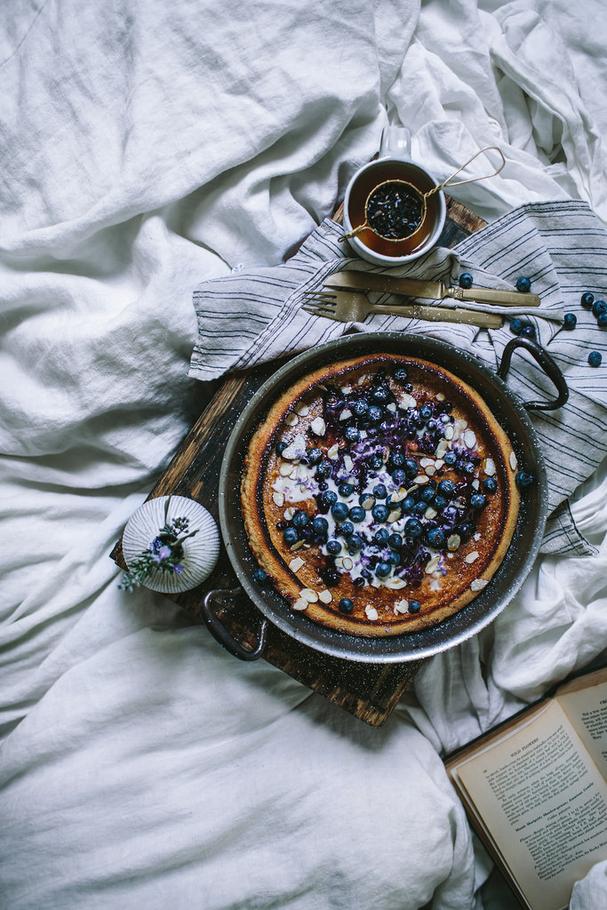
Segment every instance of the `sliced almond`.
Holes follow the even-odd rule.
[[[326,423],[322,417],[318,416],[311,421],[310,428],[315,435],[322,436],[326,433]]]
[[[318,598],[322,603],[327,604],[331,602],[333,598],[331,592],[326,589],[318,592]]]
[[[366,605],[365,608],[365,613],[368,620],[372,621],[376,621],[378,618],[378,610],[370,605]]]
[[[314,603],[318,601],[318,593],[314,590],[310,588],[305,588],[300,591],[300,598],[310,603]]]
[[[346,408],[341,412],[339,419],[340,421],[344,421],[348,419],[352,416],[352,413],[350,409]]]
[[[401,515],[400,509],[398,510],[394,510],[390,512],[389,513],[387,521],[392,524],[400,519]]]
[[[303,611],[307,609],[309,605],[307,601],[301,598],[296,600],[293,604],[293,609],[299,611]]]
[[[375,504],[375,498],[372,496],[368,496],[360,503],[363,509],[368,510],[372,509]]]
[[[295,552],[301,549],[305,546],[305,542],[302,540],[297,540],[290,548],[290,552]]]
[[[431,574],[437,570],[441,558],[440,554],[437,554],[431,558],[427,564],[425,568],[425,574]]]
[[[516,454],[512,451],[510,452],[509,461],[512,470],[515,472],[518,466],[518,462]]]
[[[485,579],[480,578],[478,579],[474,579],[471,583],[469,588],[473,591],[477,591],[481,590],[487,586],[489,582]]]
[[[430,465],[425,468],[425,471],[428,476],[432,476],[436,474],[436,468],[434,464]]]
[[[473,538],[476,542],[477,541],[481,539],[481,534],[477,532],[478,533],[475,533]]]
[[[445,395],[443,393],[439,392],[436,396],[437,400],[442,401],[446,400],[445,399]]]
[[[444,459],[443,461],[441,457],[435,461],[434,466],[436,470],[440,470],[444,465],[445,464]]]
[[[464,561],[469,564],[473,563],[478,559],[480,554],[476,551],[472,551],[464,557]]]
[[[430,583],[430,590],[435,592],[440,590],[441,589],[441,585],[439,580],[437,579],[433,579]]]
[[[307,416],[310,412],[310,408],[307,404],[303,403],[296,408],[296,412],[299,416],[303,417]]]
[[[290,521],[293,517],[295,513],[295,509],[291,507],[289,507],[284,511],[283,516],[285,520]]]
[[[452,440],[455,432],[454,427],[451,423],[445,428],[444,437],[447,440]]]
[[[452,552],[456,551],[459,547],[461,543],[461,537],[457,534],[453,534],[448,537],[447,544],[448,550]]]
[[[354,564],[353,560],[349,557],[344,555],[342,563],[344,570],[349,571],[353,568]]]
[[[426,467],[432,465],[433,467],[434,463],[434,459],[433,459],[426,457],[424,457],[420,459],[420,463],[421,467]]]
[[[283,507],[285,500],[284,494],[279,492],[274,492],[272,495],[273,502],[279,507]]]
[[[474,479],[471,485],[474,490],[478,491],[480,486],[480,483],[478,479]]]
[[[408,613],[409,601],[404,599],[395,602],[393,610],[395,614],[403,614]]]
[[[435,452],[435,456],[439,459],[443,459],[442,458],[449,448],[448,442],[443,438],[439,443]]]
[[[485,459],[483,467],[484,473],[489,476],[494,476],[496,473],[496,467],[495,463],[493,459],[489,457]]]
[[[304,565],[304,560],[300,557],[295,557],[290,561],[289,566],[290,570],[295,573]]]
[[[298,418],[296,414],[292,413],[289,413],[285,419],[285,423],[289,426],[295,426],[298,422]]]
[[[337,460],[339,452],[339,447],[337,443],[330,447],[327,451],[327,457],[332,460]]]
[[[352,391],[352,386],[350,385],[346,385],[340,388],[342,393],[347,395],[348,394]]]
[[[344,457],[344,466],[346,470],[346,471],[350,472],[352,470],[353,466],[353,461],[351,457],[347,454]]]
[[[429,481],[429,477],[426,475],[421,475],[421,474],[414,478],[414,484],[421,485],[427,484]]]
[[[476,435],[471,429],[466,429],[464,433],[464,443],[468,449],[473,449],[476,445],[477,440]]]
[[[385,583],[385,586],[390,589],[397,590],[402,588],[406,586],[406,582],[400,577],[393,576],[387,579]]]
[[[438,514],[437,511],[430,506],[429,505],[424,514],[425,518],[431,519],[435,518]]]
[[[407,393],[403,393],[398,399],[399,403],[403,408],[407,409],[411,409],[417,407],[417,402],[415,398],[411,395]]]
[[[394,402],[390,402],[387,406],[387,410],[392,413],[393,413],[397,410],[396,405]]]

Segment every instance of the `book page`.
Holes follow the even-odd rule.
[[[518,725],[457,766],[457,778],[482,818],[507,866],[515,877],[530,906],[536,910],[560,910],[567,907],[574,881],[584,876],[594,863],[607,857],[607,787],[564,712],[555,701],[550,701],[528,721]]]
[[[556,698],[606,781],[607,779],[607,672],[599,671],[563,687],[557,694]],[[580,685],[585,682],[585,687]]]

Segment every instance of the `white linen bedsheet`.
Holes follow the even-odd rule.
[[[277,263],[331,210],[351,171],[375,152],[387,112],[413,129],[413,151],[441,178],[481,145],[500,143],[510,162],[500,179],[460,188],[459,196],[489,218],[530,199],[582,196],[607,219],[604,147],[607,32],[601,2],[428,2],[420,10],[415,0],[197,3],[186,0],[79,4],[73,0],[9,0],[0,11],[0,141],[2,152],[0,255],[2,418],[0,423],[2,535],[0,757],[0,905],[15,910],[175,908],[372,908],[392,910],[481,908],[486,865],[480,851],[476,865],[469,830],[436,751],[457,746],[600,654],[606,643],[606,545],[591,559],[541,559],[513,605],[479,638],[431,662],[385,729],[368,729],[266,664],[243,665],[222,652],[203,629],[181,626],[169,601],[148,593],[121,594],[108,551],[195,416],[199,389],[185,377],[196,326],[189,293],[195,283],[243,264]],[[607,532],[607,479],[592,480],[575,507],[580,526],[598,543]],[[604,871],[599,868],[575,889],[574,910],[603,907]],[[509,907],[509,897],[488,891],[487,907]]]

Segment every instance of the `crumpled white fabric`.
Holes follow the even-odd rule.
[[[200,406],[200,389],[185,375],[196,328],[190,295],[193,285],[236,266],[277,263],[331,210],[354,168],[374,154],[387,112],[412,127],[414,152],[441,178],[481,145],[499,143],[510,161],[501,177],[457,191],[489,218],[530,199],[581,195],[606,218],[602,136],[607,120],[598,86],[605,83],[605,25],[599,0],[570,8],[564,1],[476,5],[473,0],[419,5],[413,0],[349,3],[122,1],[114,5],[32,0],[4,5],[0,19],[2,181],[0,185],[0,298],[2,587],[0,593],[2,696],[0,700],[0,892],[10,910],[173,906],[335,908],[481,908],[482,864],[475,872],[469,831],[436,754],[480,731],[597,653],[604,638],[604,548],[595,559],[541,562],[515,603],[482,638],[433,661],[384,731],[369,730],[267,665],[243,666],[221,652],[202,629],[182,628],[169,601],[149,593],[121,594],[108,554],[123,525],[165,465]],[[579,519],[598,542],[607,529],[604,482],[578,502]]]

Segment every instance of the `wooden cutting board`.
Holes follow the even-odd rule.
[[[267,644],[263,658],[330,701],[371,725],[378,726],[386,721],[420,665],[422,661],[388,665],[359,663],[322,655],[295,641],[270,624]],[[149,494],[149,498],[172,494],[193,498],[205,506],[217,520],[218,513],[218,481],[222,458],[229,435],[241,411],[254,393],[279,365],[278,361],[248,371],[231,373],[216,383],[205,384],[206,405],[166,470]],[[234,636],[251,648],[255,642],[261,614],[244,593],[226,596],[224,605],[217,610],[217,615]],[[194,625],[201,622],[200,604],[207,591],[218,588],[236,589],[238,584],[223,546],[218,563],[209,579],[195,590],[172,596]],[[462,205],[447,197],[448,218],[438,244],[450,247],[486,225],[484,221]],[[120,540],[110,554],[118,565],[125,568]],[[341,206],[333,217],[341,222]]]

